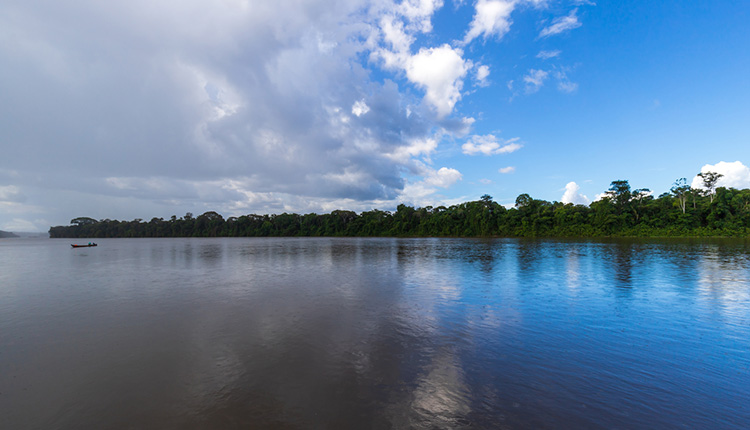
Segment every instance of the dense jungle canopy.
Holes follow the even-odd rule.
[[[587,206],[544,201],[522,193],[515,201],[515,207],[508,209],[486,195],[477,200],[450,206],[416,208],[401,204],[395,212],[373,210],[360,213],[338,210],[325,214],[300,214],[288,213],[268,215],[251,214],[225,219],[213,210],[196,217],[189,213],[180,218],[123,221],[82,217],[71,220],[71,225],[51,227],[49,233],[52,238],[181,237],[337,236],[377,237],[382,236],[413,237],[595,237],[618,236],[722,236],[750,237],[750,189],[714,188],[717,178],[709,177],[706,189],[689,188],[684,178],[675,182],[670,192],[653,197],[648,189],[631,190],[628,180],[613,181],[605,196]]]

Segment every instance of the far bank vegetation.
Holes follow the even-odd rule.
[[[374,210],[357,213],[345,210],[338,210],[325,214],[301,214],[287,213],[268,215],[252,214],[227,218],[211,210],[196,217],[189,213],[181,218],[122,221],[82,217],[71,220],[71,225],[51,227],[49,233],[52,238],[179,237],[357,236],[364,237],[636,237],[720,236],[750,237],[750,189],[716,188],[720,174],[709,172],[702,174],[704,189],[690,188],[685,178],[677,179],[669,192],[654,198],[648,189],[632,189],[626,180],[613,181],[605,196],[587,206],[537,200],[526,194],[518,195],[514,207],[509,209],[495,202],[491,196],[485,195],[478,200],[449,206],[415,208],[401,203],[395,212]]]

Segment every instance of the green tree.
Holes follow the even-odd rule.
[[[674,182],[672,187],[670,190],[674,196],[678,199],[679,206],[683,214],[686,212],[686,204],[689,192],[690,192],[690,187],[687,183],[686,178],[679,178]]]
[[[93,225],[97,223],[97,220],[92,218],[86,217],[79,217],[71,220],[70,223],[72,225],[82,226]]]
[[[632,197],[631,188],[627,180],[616,180],[611,182],[610,187],[605,194],[613,203],[616,208],[621,212],[623,212],[630,201]]]
[[[218,236],[223,227],[224,221],[223,217],[215,211],[209,211],[204,213],[196,218],[195,227],[193,234],[193,236],[206,237],[213,237]]]
[[[714,172],[709,171],[707,172],[700,173],[696,176],[702,177],[704,187],[705,187],[710,198],[711,203],[713,203],[714,196],[714,192],[716,185],[718,181],[724,175]]]
[[[533,202],[533,200],[529,194],[524,193],[518,196],[515,201],[515,207],[520,209],[521,208],[528,206]]]

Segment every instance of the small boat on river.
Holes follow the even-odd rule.
[[[70,245],[74,248],[89,247],[94,247],[98,245],[95,243],[90,243],[88,244],[81,245],[77,244],[72,244]]]

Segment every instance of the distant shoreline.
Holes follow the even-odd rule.
[[[0,238],[16,238],[20,237],[20,236],[12,232],[9,232],[0,230]]]
[[[713,195],[694,195],[689,202],[679,196],[666,193],[658,197],[628,191],[593,202],[589,206],[537,200],[524,193],[517,198],[515,207],[508,209],[494,201],[488,194],[477,200],[449,206],[415,208],[400,203],[395,212],[376,210],[360,212],[337,210],[324,214],[299,214],[289,213],[266,215],[251,214],[226,218],[213,210],[194,217],[191,212],[180,218],[173,216],[169,219],[153,218],[148,222],[138,219],[131,221],[104,220],[82,217],[71,220],[71,225],[51,227],[48,234],[53,238],[204,237],[430,237],[495,238],[530,237],[539,238],[670,238],[674,237],[697,238],[750,238],[750,189],[718,188]]]
[[[7,238],[49,238],[49,232],[6,232],[15,235]]]

